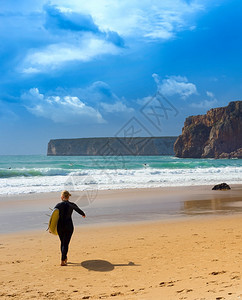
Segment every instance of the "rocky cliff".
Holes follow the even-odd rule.
[[[111,138],[107,137],[108,138],[91,138],[69,139],[60,139],[50,140],[48,146],[47,155],[51,156],[55,155],[60,156],[103,156],[108,155],[113,156],[124,155],[122,156],[131,155],[145,156],[158,155],[174,155],[173,147],[177,137],[145,137],[125,138],[121,138],[115,137]]]
[[[236,101],[234,102],[230,102],[228,106],[209,110],[206,115],[191,116],[186,119],[182,131],[182,135],[179,136],[174,145],[174,152],[177,157],[188,158],[242,158],[242,101]]]

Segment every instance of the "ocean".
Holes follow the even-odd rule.
[[[242,184],[242,160],[236,159],[183,159],[172,156],[101,156],[97,157],[91,156],[56,156],[34,155],[27,155],[25,156],[0,156],[0,195],[10,195],[49,192],[59,191],[66,189],[73,191],[116,189],[135,188],[148,188],[178,186],[205,185],[212,185],[224,182],[231,184]]]

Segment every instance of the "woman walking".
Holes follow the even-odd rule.
[[[66,266],[67,264],[67,254],[70,240],[73,233],[74,228],[72,220],[72,214],[73,210],[74,210],[85,218],[85,213],[74,203],[69,201],[69,197],[72,195],[67,191],[66,190],[61,193],[61,196],[62,202],[58,203],[55,207],[55,208],[59,209],[59,218],[57,226],[57,230],[61,243],[61,266]]]

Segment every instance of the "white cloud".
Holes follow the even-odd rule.
[[[197,108],[209,109],[212,108],[218,104],[217,100],[216,99],[214,100],[205,100],[198,103],[192,103],[191,106]]]
[[[120,98],[113,92],[108,84],[104,82],[100,81],[96,81],[89,86],[85,88],[80,88],[73,91],[74,94],[78,95],[79,98],[84,99],[89,103],[92,103],[96,105],[101,112],[105,114],[118,112],[119,113],[129,113],[134,111],[133,108],[129,107],[126,103],[127,102],[124,97]]]
[[[85,39],[86,40],[78,41],[74,45],[64,43],[58,44],[53,44],[46,47],[41,50],[32,50],[27,56],[24,62],[23,73],[49,72],[51,68],[54,69],[60,66],[65,63],[72,61],[78,61],[87,62],[100,55],[110,54],[114,55],[120,53],[120,49],[111,43],[106,42],[106,41],[90,37]]]
[[[40,72],[48,72],[61,66],[66,63],[73,61],[86,62],[103,55],[118,55],[131,48],[134,43],[138,41],[168,40],[174,38],[177,32],[184,30],[194,30],[195,26],[194,21],[196,14],[205,9],[207,1],[196,0],[188,3],[183,0],[164,0],[160,1],[154,0],[114,0],[96,0],[80,1],[72,0],[68,1],[60,0],[53,0],[43,7],[42,11],[38,10],[38,22],[33,24],[33,19],[30,15],[29,22],[24,28],[23,32],[35,28],[33,39],[38,40],[41,35],[41,40],[46,46],[39,48],[33,48],[27,53],[23,62],[19,68],[21,73],[32,74]],[[124,49],[124,45],[129,46]]]
[[[157,74],[153,74],[152,76],[156,82],[158,91],[164,95],[167,96],[179,95],[181,98],[185,99],[192,95],[198,94],[197,93],[197,89],[195,84],[188,82],[188,80],[186,77],[178,76],[169,76],[168,78],[164,79],[161,82],[159,77]]]
[[[212,98],[213,100],[215,98],[213,93],[208,91],[206,93],[208,97]]]
[[[27,67],[25,68],[24,68],[22,72],[26,74],[31,74],[38,73],[42,70],[35,68],[31,67]]]
[[[97,104],[102,102],[113,103],[119,101],[119,97],[114,93],[112,91],[109,85],[106,83],[102,81],[96,81],[91,84],[91,85],[84,88],[82,88],[74,89],[74,93],[80,97],[80,98],[85,99],[90,103],[97,103]]]
[[[207,91],[206,94],[210,99],[211,100],[207,100],[207,99],[202,101],[198,103],[192,103],[191,106],[196,108],[209,109],[213,108],[213,107],[218,105],[218,101],[215,97],[215,95],[211,92]]]
[[[107,113],[113,113],[117,112],[120,113],[124,112],[129,113],[134,112],[134,109],[126,106],[125,104],[119,101],[117,102],[112,104],[108,103],[101,103],[100,105],[104,110]]]
[[[67,91],[63,89],[59,89],[49,95],[41,94],[37,88],[33,88],[22,94],[21,99],[23,104],[28,110],[28,111],[37,116],[48,118],[55,122],[62,123],[78,124],[79,123],[105,123],[103,116],[107,117],[111,114],[116,113],[130,113],[134,112],[134,108],[127,106],[125,98],[120,98],[115,94],[112,91],[108,84],[101,81],[97,81],[87,87],[83,88],[74,89]]]
[[[197,13],[204,9],[206,2],[197,0],[189,3],[182,0],[164,0],[160,1],[154,0],[118,0],[114,1],[110,0],[98,0],[81,1],[71,0],[67,2],[63,0],[54,0],[53,3],[60,6],[69,8],[76,12],[83,12],[91,15],[101,30],[113,30],[125,37],[141,37],[149,40],[152,39],[170,39],[178,31],[185,29],[194,30],[194,25],[192,19]]]
[[[147,97],[139,98],[136,100],[137,104],[142,105],[142,106],[149,102],[153,97],[154,96],[145,96]]]
[[[24,103],[26,108],[33,114],[37,116],[48,118],[57,123],[75,124],[82,123],[91,123],[89,122],[103,123],[105,122],[98,110],[97,110],[92,107],[87,105],[83,102],[77,97],[69,96],[46,96],[39,92],[38,88],[31,88],[27,93],[22,94],[21,99]]]

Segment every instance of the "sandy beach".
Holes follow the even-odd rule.
[[[164,0],[139,1],[109,0],[85,0],[0,1],[0,60],[1,64],[0,113],[0,300],[238,300],[242,300],[242,60],[242,1]]]
[[[58,237],[50,234],[44,229],[32,230],[10,233],[5,232],[0,235],[0,270],[1,274],[0,285],[0,299],[138,299],[170,300],[179,299],[242,299],[242,288],[241,279],[242,259],[241,242],[242,238],[241,187],[236,185],[231,191],[214,193],[205,187],[191,187],[185,193],[179,188],[161,190],[157,189],[152,190],[103,191],[93,203],[83,210],[90,212],[100,206],[110,207],[110,201],[118,203],[116,207],[123,213],[121,203],[124,198],[133,204],[127,208],[128,212],[139,201],[143,204],[148,201],[157,204],[159,199],[163,203],[167,213],[165,218],[158,220],[159,215],[153,215],[154,219],[146,219],[142,221],[138,218],[133,221],[120,219],[116,222],[102,222],[95,224],[84,224],[83,219],[81,226],[76,226],[71,242],[68,257],[68,266],[60,267],[60,246]],[[1,199],[1,211],[6,211],[12,206],[17,212],[16,205],[17,201],[22,209],[26,205],[35,207],[37,212],[40,207],[56,202],[56,194],[49,198],[42,194],[33,196],[12,198],[5,201]],[[173,214],[169,215],[168,210],[174,213],[188,211],[187,215],[182,212],[180,218],[174,218]],[[147,214],[152,205],[140,212]],[[167,209],[167,203],[171,204]],[[179,210],[176,209],[179,202]],[[178,195],[182,197],[177,200]]]

